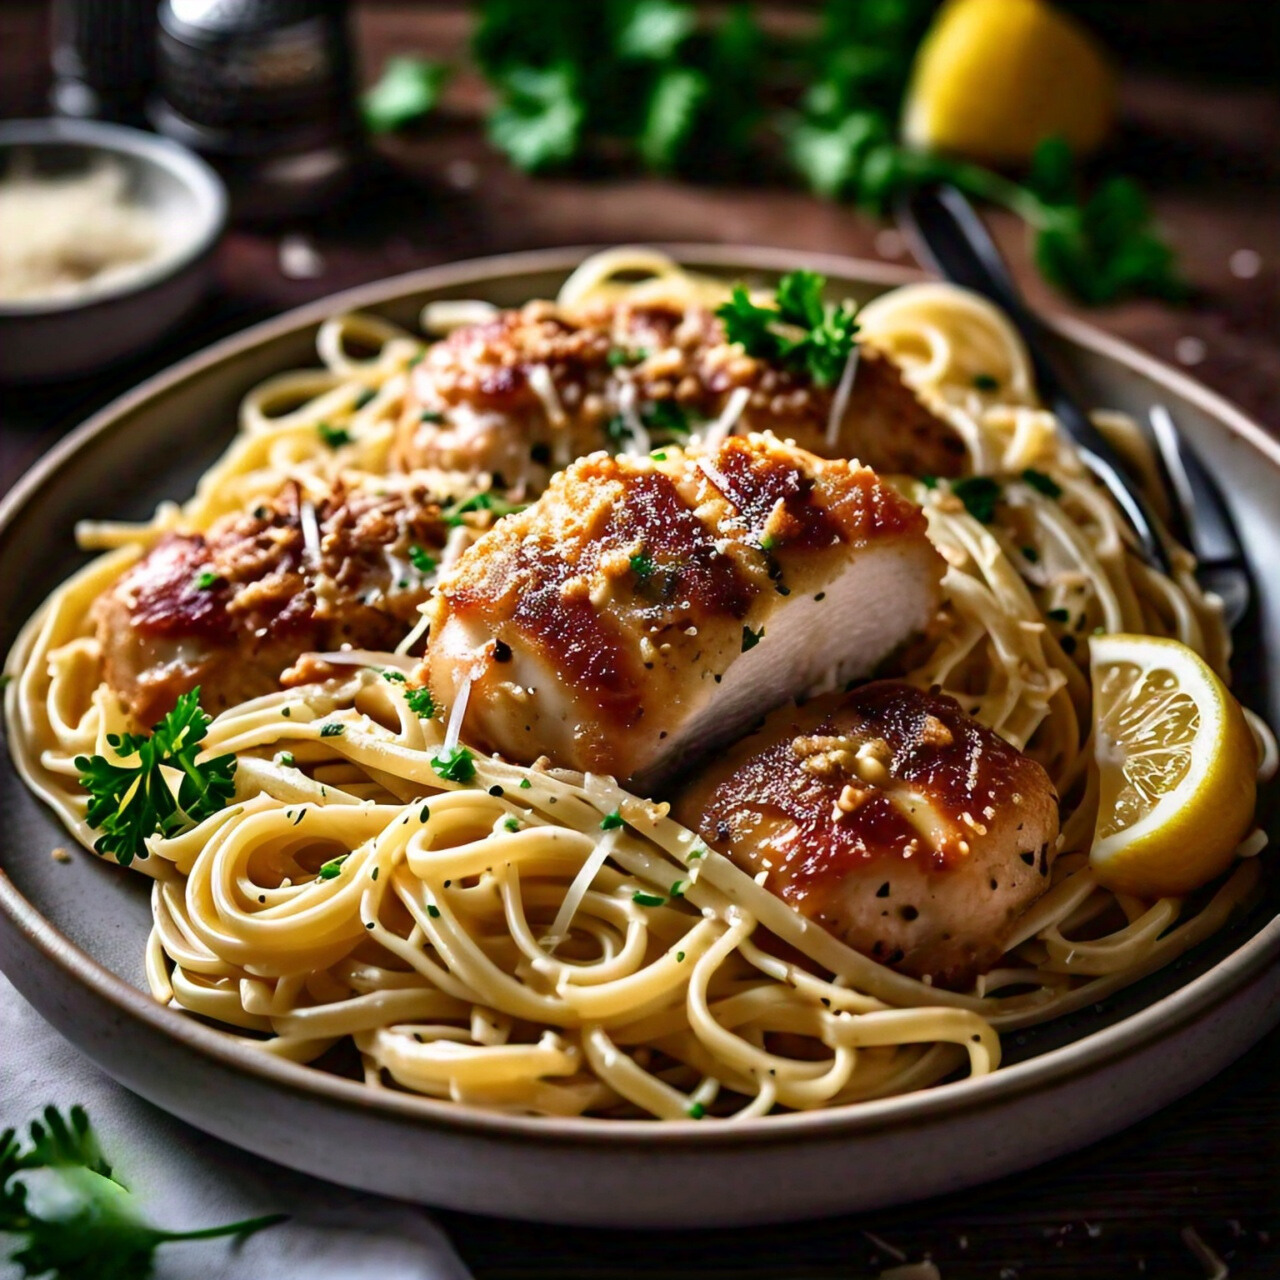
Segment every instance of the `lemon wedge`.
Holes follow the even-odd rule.
[[[1090,644],[1094,705],[1095,756],[1100,772],[1099,808],[1090,862],[1101,884],[1146,898],[1183,895],[1223,872],[1254,821],[1257,748],[1241,707],[1216,674],[1193,650],[1175,640],[1119,634],[1094,638]]]
[[[1082,27],[1041,0],[950,0],[939,13],[917,52],[905,105],[903,136],[911,146],[960,154],[994,166],[1027,162],[1039,142],[1051,135],[1063,136],[1078,155],[1096,149],[1108,132],[1114,115],[1115,75],[1103,51]]]

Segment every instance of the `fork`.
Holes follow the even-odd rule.
[[[1020,333],[1030,353],[1041,395],[1076,443],[1083,461],[1110,493],[1131,524],[1145,561],[1168,575],[1172,568],[1161,525],[1140,490],[1127,476],[1122,460],[1091,420],[1046,352],[1039,323],[1026,305],[976,210],[958,189],[945,185],[916,191],[899,203],[899,221],[919,260],[933,267],[943,276],[988,298],[1003,310]],[[1254,593],[1246,559],[1221,489],[1189,442],[1180,436],[1166,406],[1157,403],[1150,410],[1151,431],[1162,464],[1181,539],[1197,556],[1196,577],[1202,588],[1220,596],[1227,625],[1234,630],[1248,610]]]
[[[1233,631],[1247,614],[1253,597],[1253,586],[1245,554],[1221,488],[1192,446],[1179,434],[1168,407],[1158,402],[1149,409],[1148,419],[1175,513],[1175,533],[1196,557],[1195,577],[1202,588],[1221,598],[1224,619]]]

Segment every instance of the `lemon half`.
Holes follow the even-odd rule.
[[[1102,143],[1114,116],[1115,76],[1109,61],[1093,38],[1072,19],[1039,0],[951,0],[941,10],[918,50],[905,105],[903,136],[912,147],[956,153],[992,165],[1020,164],[1029,160],[1039,142],[1051,135],[1063,136],[1077,154],[1087,153]]]
[[[1193,650],[1174,640],[1119,634],[1094,638],[1090,644],[1094,705],[1095,756],[1099,770],[1099,808],[1090,862],[1100,882],[1111,889],[1144,897],[1180,896],[1208,882],[1227,868],[1237,847],[1253,825],[1256,795],[1257,747],[1241,707],[1216,674]]]

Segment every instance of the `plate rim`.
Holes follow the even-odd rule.
[[[1276,916],[1204,973],[1119,1022],[987,1075],[839,1108],[782,1114],[712,1127],[685,1119],[656,1125],[652,1121],[510,1115],[408,1093],[370,1090],[366,1085],[266,1054],[229,1034],[166,1007],[101,964],[57,929],[14,885],[0,866],[0,928],[15,928],[20,939],[91,997],[183,1049],[270,1085],[349,1111],[380,1112],[384,1119],[548,1146],[736,1148],[839,1139],[940,1120],[958,1112],[973,1112],[1106,1066],[1168,1037],[1241,990],[1280,953],[1280,916]],[[217,365],[343,311],[376,306],[410,294],[543,271],[566,272],[602,246],[574,246],[486,256],[428,267],[349,288],[289,310],[228,336],[160,371],[116,398],[63,438],[21,477],[0,503],[0,544],[27,505],[87,446],[112,432],[136,409]],[[1190,401],[1270,463],[1280,479],[1280,442],[1225,398],[1159,359],[1072,316],[1046,317],[1048,328],[1097,356],[1114,361]],[[679,243],[652,245],[679,261],[725,270],[782,272],[802,265],[833,277],[890,287],[932,278],[902,266],[840,255],[753,246]]]

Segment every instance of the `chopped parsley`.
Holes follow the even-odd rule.
[[[938,483],[938,476],[926,474],[918,477],[921,484],[928,490],[936,490]]]
[[[1051,620],[1066,624],[1070,619],[1070,613],[1068,609],[1064,608],[1054,608],[1047,611],[1047,617]]]
[[[319,422],[317,426],[317,432],[325,445],[330,448],[337,448],[350,443],[353,438],[348,430],[343,427],[335,427],[325,422]]]
[[[317,873],[319,879],[328,880],[339,876],[343,864],[350,854],[342,854],[322,864]]]
[[[514,833],[520,830],[521,825],[518,819],[513,816],[509,816],[504,819],[503,825],[506,831]]]
[[[641,363],[649,357],[649,352],[643,348],[638,348],[631,350],[620,347],[614,347],[609,350],[606,359],[610,368],[617,368]]]
[[[442,779],[462,783],[470,782],[474,777],[476,772],[472,753],[465,747],[460,745],[449,749],[443,749],[431,759],[431,767]]]
[[[519,783],[520,789],[531,789],[532,784],[528,778],[522,778]]]
[[[674,436],[688,436],[690,428],[687,412],[674,399],[663,399],[652,402],[641,411],[641,419],[650,431],[660,432],[664,431]]]
[[[405,693],[405,699],[411,711],[421,719],[429,720],[434,717],[436,709],[432,695],[429,689],[425,687],[419,688],[406,688]]]
[[[709,852],[705,846],[697,845],[688,855],[687,861],[694,861],[703,858]]]
[[[655,569],[655,562],[646,550],[629,556],[629,563],[631,571],[642,581],[651,576]]]
[[[406,683],[407,678],[404,672],[394,669],[384,669],[381,673],[383,678],[389,682],[402,684]]]
[[[632,900],[637,904],[646,907],[660,907],[665,905],[667,901],[665,897],[641,891],[637,891],[632,894]]]
[[[684,897],[684,881],[678,880],[672,884],[669,893],[669,897],[673,899]]]
[[[295,764],[295,757],[291,752],[285,751],[279,751],[274,758],[274,762],[287,767],[293,767]]]
[[[437,568],[437,561],[419,545],[412,543],[408,549],[408,557],[414,568],[423,574],[429,574]]]
[[[599,824],[601,829],[605,831],[614,830],[620,828],[624,825],[624,821],[621,817],[619,810],[615,809],[604,817]]]
[[[513,504],[488,490],[464,499],[458,500],[444,507],[442,513],[446,523],[451,527],[458,527],[464,523],[462,517],[467,514],[485,511],[492,512],[495,518],[524,511],[528,504]]]
[[[765,630],[762,625],[758,631],[753,631],[748,626],[744,625],[742,629],[741,652],[745,653],[756,646],[763,637]]]
[[[982,523],[989,524],[994,519],[996,507],[1001,497],[1001,489],[999,484],[993,477],[980,475],[967,477],[953,482],[952,491],[961,501],[970,515]]]
[[[438,410],[428,409],[423,409],[419,415],[419,421],[426,424],[439,424],[444,422],[444,414]]]
[[[979,373],[973,376],[973,386],[980,391],[989,392],[993,392],[998,390],[1000,386],[999,380],[992,375],[987,373]]]
[[[659,450],[653,450],[650,455],[654,460],[663,461],[667,460],[667,452]]]
[[[1052,499],[1058,499],[1062,493],[1061,487],[1050,476],[1036,469],[1028,468],[1022,472],[1022,480],[1042,494]]]
[[[744,286],[736,286],[730,301],[717,308],[716,315],[723,321],[729,342],[740,343],[750,356],[808,375],[818,387],[832,388],[839,380],[852,353],[858,329],[855,306],[848,302],[839,304],[823,303],[822,295],[827,279],[818,273],[801,270],[789,273],[779,281],[772,306],[760,306],[752,302]]]
[[[90,795],[85,818],[89,826],[103,833],[93,845],[98,854],[112,854],[122,866],[147,856],[146,839],[153,834],[169,837],[192,828],[211,815],[225,808],[234,794],[235,757],[228,753],[197,764],[200,745],[212,720],[199,708],[199,686],[178,698],[174,708],[155,726],[152,735],[109,735],[107,741],[119,760],[136,762],[117,764],[100,755],[75,758],[80,784]],[[165,772],[176,771],[182,778],[173,788]]]
[[[321,727],[320,734],[321,738],[325,738],[342,735],[345,731],[345,727],[342,723],[331,722],[325,724]]]
[[[692,1119],[699,1120],[705,1117],[706,1113],[705,1105],[696,1101],[691,1103],[687,1109],[688,1114]]]
[[[365,388],[357,395],[354,404],[355,410],[360,410],[367,406],[375,397],[376,393],[373,389]]]
[[[676,959],[679,964],[684,961],[686,957],[686,953],[682,950],[676,952]]]
[[[196,577],[195,582],[197,589],[207,591],[226,585],[226,579],[212,570],[204,570]]]
[[[441,913],[437,905],[433,903],[429,903],[427,906],[427,912],[430,918],[439,918]]]

